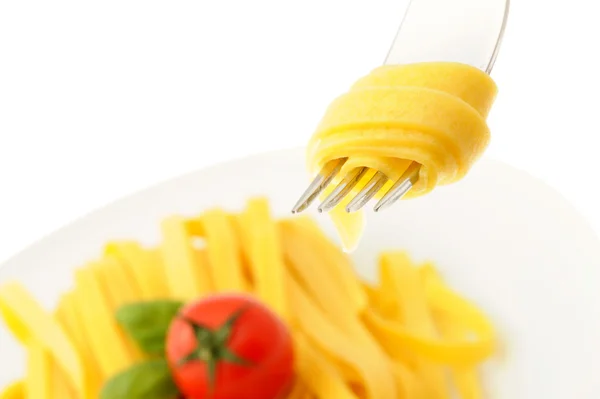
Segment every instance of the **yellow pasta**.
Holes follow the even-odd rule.
[[[63,371],[53,362],[52,362],[49,376],[51,380],[51,397],[55,399],[77,399],[75,394],[69,385],[67,378]]]
[[[28,398],[45,399],[52,399],[52,369],[50,353],[46,349],[42,343],[34,339],[29,342],[27,349],[27,365],[25,381],[25,391]]]
[[[96,359],[91,348],[91,343],[87,338],[87,334],[83,325],[83,321],[78,315],[75,302],[76,298],[73,292],[62,295],[56,314],[56,318],[63,327],[71,339],[76,350],[80,355],[81,361],[84,368],[84,374],[87,384],[87,390],[83,394],[83,399],[93,399],[97,397],[101,383],[106,376],[103,376]]]
[[[302,335],[297,335],[295,339],[298,359],[298,371],[303,380],[307,383],[310,389],[320,398],[353,399],[359,399],[344,382],[340,374],[333,365],[329,364],[318,352],[314,350]]]
[[[402,320],[398,304],[394,300],[393,292],[390,292],[388,287],[382,284],[378,286],[373,286],[363,282],[363,289],[368,299],[368,303],[369,309],[364,313],[367,314],[373,313],[380,316],[386,320],[400,322]]]
[[[76,395],[69,383],[65,374],[55,361],[55,359],[51,359],[51,371],[50,376],[51,380],[52,394],[52,398],[63,398],[68,399],[75,398]],[[55,312],[54,317],[63,329],[73,344],[76,350],[78,349],[65,323],[65,316],[67,303],[66,296],[62,295]],[[89,379],[87,378],[86,367],[83,357],[80,355],[83,368],[83,374],[89,387]]]
[[[204,213],[201,218],[205,234],[204,237],[207,243],[207,253],[211,268],[215,289],[218,291],[227,291],[236,290],[242,292],[248,291],[248,285],[244,277],[241,256],[241,246],[238,241],[234,227],[228,214],[219,209],[213,209]]]
[[[73,344],[61,326],[53,317],[43,310],[21,285],[13,282],[0,287],[0,311],[7,325],[14,335],[18,339],[29,347],[35,346],[36,350],[29,354],[37,360],[39,355],[38,346],[50,352],[69,377],[70,382],[77,393],[85,392],[85,380],[80,356]]]
[[[383,256],[381,262],[381,274],[391,280],[397,294],[403,317],[403,321],[409,331],[419,334],[426,338],[434,339],[438,333],[428,305],[426,295],[423,289],[423,283],[417,270],[411,264],[407,256],[403,253],[390,253]],[[422,378],[427,380],[431,398],[448,398],[443,370],[419,358],[417,365],[418,372]]]
[[[128,269],[130,274],[133,278],[135,284],[139,286],[139,294],[142,298],[147,300],[161,298],[167,298],[169,295],[168,288],[165,279],[166,277],[160,252],[154,249],[148,250],[144,250],[137,242],[112,242],[107,245],[105,249],[105,254],[119,258]]]
[[[496,338],[491,323],[475,305],[448,287],[431,263],[417,265],[402,251],[381,254],[378,282],[366,283],[356,273],[350,259],[308,217],[274,220],[264,197],[250,200],[242,213],[230,213],[213,208],[194,218],[173,217],[164,221],[162,243],[148,249],[133,241],[112,242],[106,245],[103,257],[76,270],[73,289],[62,294],[56,309],[48,313],[17,283],[0,285],[0,313],[7,327],[25,348],[28,355],[26,373],[23,380],[4,388],[0,399],[50,398],[73,399],[96,399],[106,381],[145,357],[117,323],[115,313],[120,306],[143,300],[163,299],[192,300],[221,291],[235,291],[254,295],[280,315],[289,327],[294,342],[296,379],[285,399],[450,399],[455,391],[463,399],[482,399],[484,390],[479,377],[479,365],[496,352]],[[197,238],[204,241],[199,247],[193,240]]]
[[[164,298],[172,297],[171,296],[166,278],[166,265],[163,259],[160,248],[152,248],[144,252],[144,263],[141,263],[136,269],[135,275],[141,274],[145,274],[145,278],[149,281],[145,285],[147,286],[146,290],[150,293],[151,299]],[[200,272],[198,275],[198,279],[207,278],[209,279],[208,272]],[[141,286],[146,279],[139,278],[140,284]],[[209,285],[209,281],[207,281],[205,285]],[[198,285],[203,284],[198,281]],[[198,266],[202,269],[202,265]]]
[[[114,257],[107,255],[99,262],[91,266],[94,270],[103,291],[111,313],[114,314],[121,306],[139,301],[142,297],[135,281],[129,273],[129,269],[121,262]],[[127,347],[133,361],[141,360],[142,356],[140,351],[133,342],[123,336],[119,330],[119,335],[122,335],[125,346]]]
[[[100,282],[95,268],[88,267],[80,269],[75,272],[75,279],[77,286],[75,292],[77,313],[84,327],[85,335],[89,341],[94,356],[104,376],[111,376],[131,365],[134,359],[131,349],[117,323],[111,306]]]
[[[366,306],[367,298],[356,276],[349,258],[338,249],[325,237],[314,223],[308,222],[302,218],[295,220],[285,220],[279,223],[281,234],[282,245],[286,255],[293,265],[299,266],[298,272],[304,279],[309,278],[317,283],[321,282],[328,287],[329,301],[339,301],[356,312],[362,311]]]
[[[284,274],[285,268],[279,233],[276,224],[270,214],[268,203],[266,199],[255,199],[248,202],[247,207],[241,217],[241,235],[248,242],[250,250],[248,255],[252,273],[254,290],[259,298],[270,304],[274,311],[286,320],[290,319],[289,314]]]
[[[191,237],[188,232],[185,220],[179,217],[172,217],[163,221],[162,226],[163,235],[162,252],[167,280],[168,286],[172,296],[185,300],[189,300],[203,294],[211,293],[211,288],[209,270],[196,263],[196,256],[191,241]]]
[[[113,311],[126,304],[139,301],[142,297],[136,281],[130,273],[128,269],[123,263],[113,256],[107,255],[103,259],[91,265],[94,269],[109,303]]]
[[[369,171],[354,189],[353,194],[361,189],[376,171],[381,171],[390,179],[379,193],[378,198],[399,178],[413,160],[421,165],[418,181],[405,197],[410,198],[424,195],[439,185],[453,183],[463,177],[487,147],[490,137],[486,119],[495,98],[497,89],[492,79],[484,72],[472,66],[456,63],[432,62],[380,67],[356,82],[348,92],[337,98],[331,103],[309,143],[307,153],[307,162],[310,173],[315,174],[329,161],[344,158],[348,159],[334,184],[344,175],[357,167],[368,167]],[[333,210],[331,215],[340,232],[343,243],[349,250],[355,246],[364,222],[362,213],[346,214],[343,202]]]
[[[368,398],[395,398],[395,386],[392,376],[392,372],[381,352],[374,350],[363,344],[358,343],[349,338],[344,331],[333,325],[327,317],[333,315],[325,313],[317,307],[303,291],[300,285],[290,277],[287,285],[290,292],[291,306],[294,314],[301,315],[298,321],[303,332],[329,354],[334,357],[354,376],[358,377],[368,391]]]
[[[440,277],[432,266],[428,265],[425,269],[424,277],[427,283],[437,285],[437,289],[444,289],[447,293],[447,297],[433,296],[433,305],[438,307],[439,310],[445,309],[451,312],[444,314],[438,316],[436,321],[444,338],[450,341],[466,341],[467,338],[472,338],[469,334],[473,331],[472,330],[456,322],[456,318],[451,315],[453,310],[463,308],[461,314],[470,313],[475,313],[479,322],[480,330],[489,337],[489,349],[486,357],[492,353],[493,345],[493,330],[485,318],[479,312],[475,307],[467,303],[449,290],[442,287],[443,283]],[[478,372],[474,361],[470,364],[464,364],[467,363],[463,361],[459,364],[452,367],[452,377],[458,393],[464,399],[483,399],[483,393],[481,385],[479,381]],[[445,301],[449,295],[455,298],[454,303]],[[456,307],[456,301],[460,301],[464,303]],[[471,308],[465,313],[465,308]],[[457,316],[455,312],[453,316]]]
[[[307,387],[300,378],[296,377],[296,380],[291,390],[286,399],[305,399],[309,394],[308,388]]]
[[[406,323],[401,323],[397,320],[388,320],[374,312],[369,312],[364,316],[367,323],[386,345],[388,349],[398,352],[400,347],[409,348],[416,353],[436,363],[460,366],[471,365],[482,361],[489,357],[495,350],[495,341],[492,327],[483,314],[474,306],[445,287],[440,280],[430,280],[424,283],[423,291],[432,310],[443,313],[446,318],[450,317],[454,325],[469,333],[469,338],[464,337],[460,339],[455,336],[446,339],[428,337],[410,330]],[[406,256],[397,254],[395,259],[406,262]],[[419,269],[414,272],[419,273]]]
[[[0,392],[0,399],[24,399],[26,398],[24,382],[22,380],[9,384],[1,394]]]

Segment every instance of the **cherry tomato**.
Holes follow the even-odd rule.
[[[218,294],[187,304],[172,322],[169,328],[166,345],[166,355],[175,381],[183,396],[189,399],[278,399],[288,391],[293,379],[293,345],[291,336],[286,326],[270,309],[251,297],[238,294]]]

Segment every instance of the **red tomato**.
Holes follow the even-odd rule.
[[[183,396],[189,399],[278,399],[288,391],[293,379],[293,345],[290,333],[282,321],[269,309],[251,297],[235,294],[221,294],[208,297],[186,305],[170,326],[167,338],[166,353],[175,381]]]

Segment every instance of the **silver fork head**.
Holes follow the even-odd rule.
[[[494,65],[504,33],[509,12],[510,0],[411,0],[386,58],[385,65],[402,64],[430,61],[452,61],[471,65],[490,73]],[[307,209],[314,200],[337,175],[347,159],[343,158],[328,162],[314,179],[293,208],[292,212],[297,213]],[[413,161],[407,169],[377,203],[374,208],[376,212],[391,206],[409,192],[417,182],[421,166]],[[352,170],[344,177],[318,208],[320,212],[329,211],[339,204],[352,190],[367,173],[368,168],[360,167]],[[346,212],[355,212],[368,203],[386,183],[388,179],[383,173],[377,172],[369,182],[350,201],[346,207]],[[466,40],[471,41],[463,46],[456,46],[456,43],[462,43]]]
[[[334,160],[324,166],[314,179],[293,208],[291,213],[298,213],[308,208],[325,188],[339,173],[347,158]],[[369,169],[365,167],[359,167],[346,174],[333,190],[318,207],[319,212],[327,212],[339,204],[352,190],[366,174]],[[403,174],[374,207],[375,211],[386,208],[404,196],[417,181],[420,169],[419,163],[412,162]],[[381,172],[377,172],[357,194],[353,197],[345,208],[347,212],[356,212],[369,202],[381,189],[389,179]]]

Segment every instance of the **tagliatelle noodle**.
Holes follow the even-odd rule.
[[[78,316],[81,320],[84,328],[85,336],[90,342],[90,346],[104,376],[111,376],[125,369],[132,364],[134,357],[131,348],[118,325],[112,308],[100,282],[96,268],[90,266],[75,271],[75,277],[76,286],[75,293],[75,302]]]
[[[239,220],[240,235],[247,243],[248,258],[253,279],[254,291],[264,302],[269,303],[277,314],[286,320],[290,319],[284,275],[285,271],[284,259],[282,255],[281,240],[277,226],[270,214],[269,205],[266,199],[254,199],[249,201]]]
[[[185,300],[189,300],[200,295],[204,295],[212,291],[210,273],[206,268],[200,267],[196,264],[197,258],[191,240],[191,236],[188,232],[185,219],[180,217],[171,217],[164,220],[162,224],[163,242],[161,246],[163,259],[169,290],[172,296]]]
[[[0,393],[0,399],[26,399],[25,392],[25,383],[21,380],[18,381],[14,382],[7,386],[4,391]]]
[[[56,319],[61,325],[70,338],[76,350],[80,355],[81,361],[84,368],[84,377],[86,381],[87,390],[81,394],[83,399],[96,399],[99,392],[101,383],[104,378],[90,346],[90,342],[87,338],[86,333],[82,324],[82,320],[77,313],[74,302],[76,299],[73,292],[69,292],[62,295],[55,315]]]
[[[75,392],[80,394],[86,390],[84,373],[80,355],[60,324],[38,304],[22,286],[16,283],[9,283],[0,287],[0,312],[6,324],[15,337],[29,348],[34,348],[29,351],[30,361],[35,363],[35,375],[40,375],[41,368],[40,364],[44,364],[49,352],[68,376]]]
[[[52,367],[50,354],[42,343],[34,339],[30,341],[27,350],[27,365],[25,381],[25,391],[28,398],[45,399],[52,399]]]
[[[206,249],[209,263],[210,263],[215,290],[219,291],[236,290],[241,292],[245,292],[249,290],[248,284],[244,276],[241,255],[242,250],[231,219],[227,213],[219,209],[214,209],[204,213],[201,218],[204,231],[204,238],[207,244]]]
[[[154,249],[148,250],[143,249],[137,242],[110,242],[105,248],[105,254],[111,256],[118,258],[127,268],[139,289],[139,293],[143,299],[149,300],[152,299],[166,298],[170,295],[166,284],[162,258],[160,252]]]
[[[391,371],[384,356],[382,356],[383,352],[356,342],[341,329],[333,324],[328,318],[332,316],[319,308],[303,290],[300,284],[290,276],[287,283],[290,294],[291,306],[293,313],[299,315],[300,329],[314,342],[322,348],[328,354],[339,361],[341,365],[359,379],[367,391],[367,399],[386,398],[394,398],[396,390]]]
[[[367,302],[366,295],[357,278],[351,262],[348,256],[340,251],[320,230],[316,224],[309,219],[299,218],[298,219],[282,220],[279,224],[279,229],[281,236],[281,243],[286,256],[292,265],[301,266],[295,271],[305,280],[309,279],[317,284],[327,285],[330,304],[336,302],[345,308],[350,307],[350,311],[357,313],[365,309]]]

